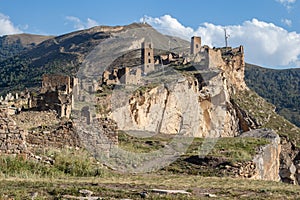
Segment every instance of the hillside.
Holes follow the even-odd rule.
[[[32,48],[36,46],[44,41],[49,39],[53,37],[53,36],[34,35],[32,34],[17,34],[13,35],[8,35],[0,37],[0,61],[2,61],[16,55],[21,53],[22,52]]]
[[[132,30],[142,28],[147,28],[148,33],[154,35],[158,43],[159,43],[167,38],[174,44],[189,44],[185,41],[174,37],[165,36],[159,33],[147,24],[137,24],[136,23],[126,26],[119,26],[115,27],[101,26],[94,27],[86,30],[78,31],[55,37],[43,41],[44,37],[14,36],[6,36],[2,38],[3,43],[7,44],[5,52],[9,51],[11,54],[3,53],[3,60],[0,59],[0,96],[10,91],[17,90],[22,90],[25,88],[31,88],[40,86],[41,82],[41,77],[44,73],[73,74],[77,72],[79,67],[87,56],[102,42],[109,38],[111,38],[114,33],[122,32],[126,33],[126,30]],[[23,51],[23,49],[28,47],[33,43],[38,45],[33,45],[27,51]],[[163,43],[165,49],[168,48],[168,43]]]
[[[245,73],[245,80],[248,86],[257,93],[268,101],[276,106],[276,112],[283,116],[290,121],[300,127],[300,72],[300,68],[296,69],[277,70],[264,68],[250,64],[246,64]]]

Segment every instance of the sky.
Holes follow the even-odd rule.
[[[124,25],[144,20],[162,33],[177,36],[187,40],[192,36],[201,36],[203,44],[213,47],[220,47],[225,46],[224,35],[224,27],[227,30],[229,37],[228,41],[229,45],[235,47],[240,45],[244,45],[245,51],[245,58],[247,62],[265,67],[281,69],[289,68],[300,67],[300,0],[178,0],[80,0],[43,0],[0,0],[0,36],[4,35],[20,33],[26,33],[48,35],[59,35],[74,31],[88,28],[99,25]]]

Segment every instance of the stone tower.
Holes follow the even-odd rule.
[[[147,42],[143,42],[142,45],[142,61],[143,67],[142,67],[144,75],[145,74],[151,73],[150,72],[155,70],[154,65],[154,52],[152,43]]]
[[[193,55],[199,53],[201,48],[201,37],[199,37],[193,36],[191,39],[191,54]]]

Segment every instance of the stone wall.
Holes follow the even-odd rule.
[[[142,75],[142,71],[140,67],[135,67],[131,68],[127,67],[124,67],[120,68],[116,68],[111,71],[104,71],[102,77],[102,83],[107,84],[105,85],[118,84],[133,84],[137,85],[141,83]]]
[[[26,138],[27,132],[17,127],[16,122],[10,118],[7,114],[2,111],[4,110],[0,110],[0,154],[25,154],[27,153],[27,149]]]
[[[55,110],[59,117],[64,117],[69,118],[70,116],[73,103],[73,87],[78,88],[78,80],[75,78],[70,78],[69,76],[57,75],[49,75],[45,74],[43,77],[41,92],[37,97],[33,98],[32,107],[33,105],[33,110],[43,111],[50,110]],[[76,94],[79,89],[75,89]]]
[[[44,93],[48,91],[52,91],[63,90],[67,92],[68,94],[71,90],[71,80],[69,76],[57,75],[52,75],[45,74],[44,76],[43,74],[42,87],[41,92]]]
[[[29,131],[26,140],[29,149],[33,151],[36,149],[41,149],[49,147],[57,148],[72,147],[81,147],[80,141],[78,136],[76,132],[74,131],[72,122],[65,122],[51,129],[52,128],[45,128],[41,127],[35,130],[31,131]]]
[[[74,147],[82,147],[78,136],[73,127],[73,123],[69,121],[62,121],[55,125],[50,123],[44,124],[48,122],[46,118],[44,122],[40,118],[41,124],[37,120],[34,128],[34,122],[27,124],[28,123],[21,119],[23,117],[16,117],[16,120],[19,122],[23,121],[25,123],[20,123],[21,126],[25,128],[25,129],[20,128],[16,122],[9,116],[1,110],[0,113],[0,154],[25,154],[29,155],[34,152],[38,149],[43,149],[49,147],[55,148]],[[31,119],[35,112],[30,112],[32,115],[29,116],[29,113],[22,116],[27,120]],[[53,114],[48,113],[49,117],[49,121],[52,115]],[[38,117],[39,113],[35,116]],[[25,130],[29,128],[29,131]]]

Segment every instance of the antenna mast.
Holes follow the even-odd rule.
[[[224,28],[225,38],[225,46],[228,47],[228,40],[230,36],[231,35],[227,34],[227,32],[226,28]]]

